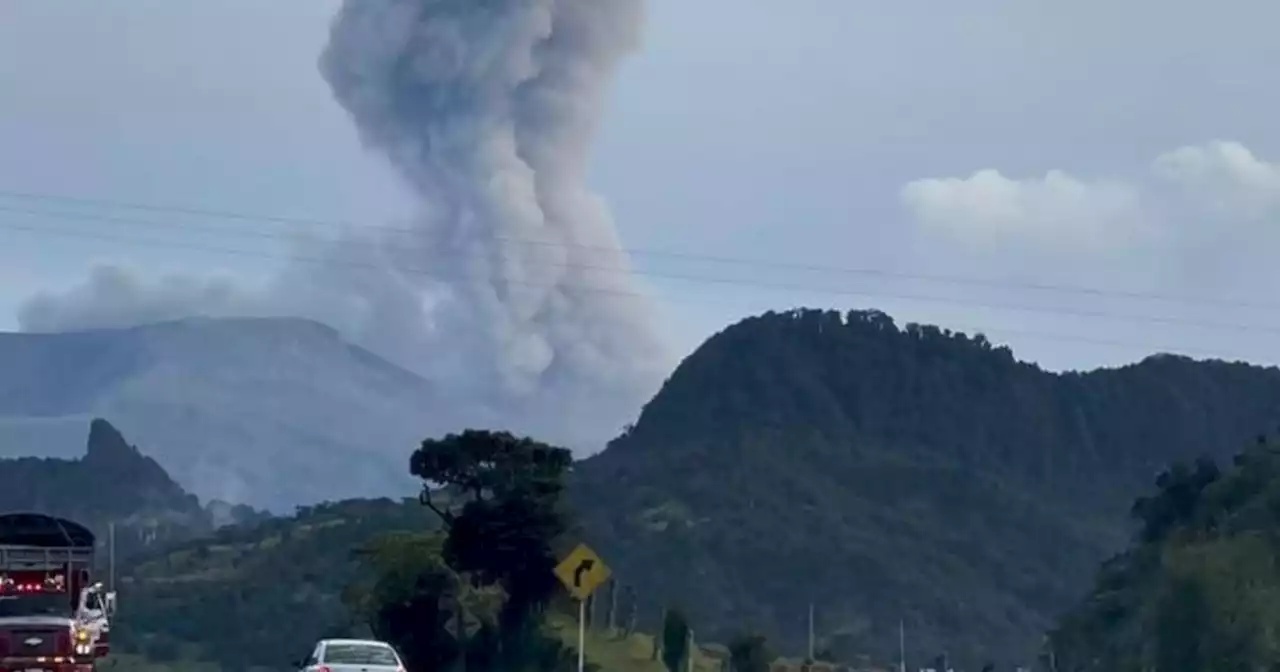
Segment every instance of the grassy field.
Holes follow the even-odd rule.
[[[588,630],[586,634],[586,657],[589,662],[598,666],[602,672],[666,672],[661,660],[652,660],[654,641],[653,636],[642,633],[635,633],[628,637],[623,638],[620,633],[613,633],[600,630]],[[576,620],[568,616],[552,615],[549,620],[548,626],[571,647],[577,649],[578,635]],[[719,660],[700,647],[694,653],[694,672],[717,672],[721,669]]]

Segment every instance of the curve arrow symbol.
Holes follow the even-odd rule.
[[[574,572],[574,587],[579,589],[582,585],[582,578],[584,574],[591,571],[595,565],[595,561],[592,559],[583,559],[575,569]]]

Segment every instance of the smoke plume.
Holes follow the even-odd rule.
[[[161,300],[141,296],[140,283],[115,282],[129,291],[105,298],[92,289],[78,289],[62,301],[45,295],[23,313],[32,323],[76,326],[74,316],[110,310],[114,322],[180,312],[176,299],[187,295],[192,313],[269,312],[321,319],[365,346],[444,385],[462,401],[509,417],[510,427],[572,444],[594,443],[618,431],[657,388],[671,363],[649,299],[638,289],[605,204],[585,187],[588,154],[609,86],[622,59],[639,45],[644,0],[345,0],[318,64],[336,99],[350,114],[365,145],[384,154],[420,199],[421,209],[406,232],[377,229],[352,232],[326,252],[336,262],[358,256],[359,266],[295,264],[286,269],[263,296],[243,301],[219,286],[172,291]]]
[[[218,316],[248,313],[257,300],[255,295],[240,288],[230,278],[197,278],[175,274],[151,279],[140,277],[128,269],[116,266],[104,265],[92,269],[86,282],[63,293],[39,292],[25,301],[18,310],[18,320],[23,330],[31,332],[52,332],[89,328],[122,328],[145,323],[166,321],[196,315]]]
[[[399,274],[392,283],[409,288],[420,306],[431,296],[429,307],[395,306],[381,318],[379,327],[419,335],[412,341],[430,345],[418,367],[461,381],[484,398],[515,400],[538,416],[559,415],[562,422],[573,405],[596,409],[603,398],[633,397],[608,413],[617,421],[657,387],[661,349],[653,330],[655,320],[624,274],[587,270],[583,266],[625,269],[627,262],[605,207],[585,186],[588,151],[601,114],[604,95],[620,60],[638,45],[643,6],[641,0],[346,0],[319,65],[337,100],[349,111],[366,145],[384,152],[423,201],[423,211],[416,224],[420,241],[445,263],[434,276]],[[399,259],[386,266],[392,271],[413,259]]]

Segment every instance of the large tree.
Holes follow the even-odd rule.
[[[463,652],[468,634],[475,631],[492,618],[496,595],[471,588],[441,559],[444,539],[440,534],[393,533],[376,538],[357,551],[372,578],[349,588],[344,598],[351,610],[367,622],[375,637],[393,643],[405,658],[409,670],[433,670],[445,667]]]
[[[568,519],[562,499],[572,458],[569,450],[503,432],[469,430],[442,438],[425,440],[411,458],[411,473],[424,480],[421,502],[438,514],[447,532],[440,552],[447,566],[474,586],[500,588],[504,597],[495,622],[480,631],[488,642],[484,651],[471,650],[467,660],[505,668],[553,669],[572,661],[559,642],[544,637],[538,615],[559,589],[553,572],[556,560],[551,546],[568,530]]]

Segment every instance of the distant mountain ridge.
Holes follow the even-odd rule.
[[[108,519],[132,516],[152,510],[198,515],[201,510],[197,497],[187,493],[173,481],[160,465],[133,446],[107,421],[95,418],[90,424],[84,456],[76,460],[28,457],[0,459],[0,511],[34,511],[76,519],[90,517]]]
[[[48,334],[0,333],[0,428],[0,454],[72,457],[92,416],[107,417],[129,437],[145,447],[180,483],[199,496],[282,510],[317,501],[413,491],[403,465],[415,445],[431,431],[434,418],[448,418],[447,405],[425,380],[343,340],[333,328],[306,320],[286,318],[221,319],[197,318],[131,328]]]
[[[84,455],[77,459],[41,458],[29,457],[0,459],[0,512],[36,512],[70,519],[85,525],[97,533],[99,545],[106,546],[109,526],[116,525],[117,556],[124,559],[143,549],[210,534],[219,526],[262,520],[263,514],[243,505],[235,506],[219,503],[202,506],[197,497],[188,493],[169,476],[159,464],[128,443],[115,427],[103,419],[94,419],[90,424]]]
[[[684,604],[707,637],[722,639],[737,627],[760,628],[797,651],[804,646],[807,606],[815,604],[819,637],[839,651],[880,653],[883,660],[895,660],[899,620],[904,621],[918,657],[949,651],[955,661],[1029,663],[1045,627],[1085,592],[1099,562],[1125,544],[1130,503],[1164,464],[1206,452],[1222,457],[1280,421],[1280,369],[1159,355],[1119,369],[1057,375],[1016,360],[1008,348],[929,325],[898,326],[883,312],[798,310],[749,318],[713,336],[679,366],[630,430],[574,469],[574,507],[620,579],[645,588],[652,603]]]

